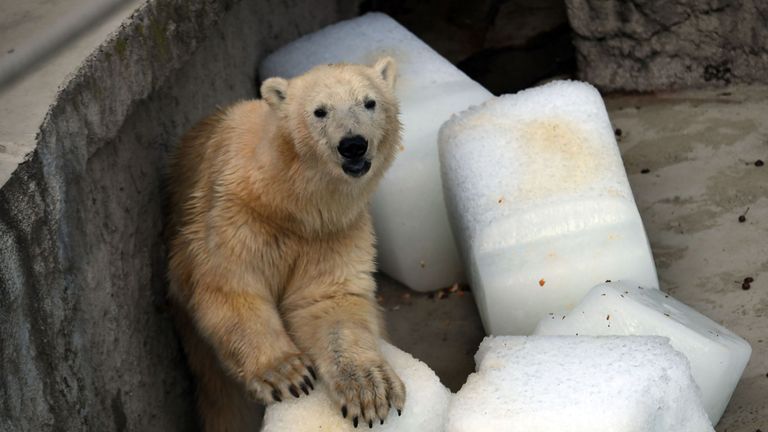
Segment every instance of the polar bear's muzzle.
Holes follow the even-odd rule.
[[[359,158],[355,159],[345,159],[342,163],[342,168],[345,173],[353,177],[360,177],[366,174],[369,170],[371,166],[371,161],[364,158]]]
[[[339,154],[343,157],[342,168],[345,173],[353,177],[360,177],[366,174],[369,170],[372,162],[364,157],[368,149],[368,141],[360,135],[354,135],[345,137],[341,139],[337,148]]]

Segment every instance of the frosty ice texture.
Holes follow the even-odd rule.
[[[449,214],[486,330],[491,334],[529,335],[544,314],[573,307],[592,286],[606,280],[628,280],[650,287],[658,286],[654,263],[640,216],[636,207],[606,110],[599,92],[588,84],[574,81],[556,81],[543,86],[496,98],[453,117],[440,130],[440,156],[443,182]]]
[[[643,288],[626,283],[606,283],[594,287],[576,307],[565,315],[558,314],[548,315],[541,320],[534,334],[543,335],[645,335],[659,335],[669,338],[671,345],[686,356],[689,360],[693,377],[701,390],[703,403],[712,424],[717,424],[725,409],[751,355],[751,346],[742,338],[700,313],[659,290]]]
[[[450,407],[447,432],[591,432],[600,431],[623,432],[700,432],[713,431],[702,405],[685,357],[670,346],[664,337],[566,337],[548,336],[525,337],[489,337],[482,343],[476,356],[477,370],[454,397]]]

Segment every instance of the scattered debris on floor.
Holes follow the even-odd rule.
[[[754,280],[752,277],[747,277],[743,280],[742,285],[742,289],[745,290],[749,290],[751,287],[751,283],[755,281]]]
[[[747,208],[743,214],[738,217],[738,219],[739,223],[743,223],[746,222],[746,216],[750,209],[750,207],[747,207]]]

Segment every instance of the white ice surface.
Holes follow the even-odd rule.
[[[260,75],[262,79],[274,76],[289,78],[302,74],[317,64],[345,62],[371,64],[381,56],[392,56],[398,63],[396,93],[400,101],[404,148],[383,180],[373,199],[372,210],[377,239],[378,255],[377,260],[381,270],[413,289],[420,291],[435,290],[464,280],[464,273],[445,210],[437,152],[437,133],[441,124],[454,113],[489,99],[492,95],[395,21],[383,14],[373,13],[335,24],[288,44],[271,55],[261,64]]]
[[[625,283],[606,283],[594,287],[576,307],[565,315],[559,314],[547,315],[539,324],[534,334],[541,335],[649,335],[659,335],[669,338],[671,345],[686,356],[689,360],[693,377],[701,390],[703,403],[712,424],[717,424],[725,409],[751,355],[751,346],[742,338],[693,309],[659,290],[645,289]]]
[[[449,214],[486,330],[492,334],[529,335],[544,314],[573,307],[592,286],[606,280],[630,280],[649,287],[659,286],[647,238],[626,175],[601,95],[589,84],[573,81],[556,81],[543,86],[496,98],[453,117],[440,130],[440,155],[443,182]]]
[[[664,337],[525,337],[513,336],[485,338],[476,356],[477,370],[454,397],[450,408],[447,432],[702,432],[713,431],[702,405],[685,357],[673,349]]]
[[[393,408],[390,412],[383,426],[375,423],[372,430],[386,432],[444,432],[448,406],[452,394],[440,381],[436,375],[427,365],[395,347],[386,343],[382,343],[382,353],[406,386],[406,404],[400,417]],[[328,397],[324,385],[320,385],[311,395],[274,404],[268,407],[263,422],[262,432],[350,432],[362,430],[353,428],[351,421],[342,417],[338,408]],[[369,430],[367,425],[361,425],[364,430]]]

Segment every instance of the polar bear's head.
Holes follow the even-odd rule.
[[[394,93],[396,65],[391,57],[380,58],[373,66],[346,64],[321,65],[294,79],[268,78],[261,86],[262,97],[279,117],[284,132],[289,134],[299,156],[314,163],[318,162],[323,169],[346,182],[357,182],[361,178],[378,177],[391,163],[399,147],[400,123],[398,117],[398,106]]]

